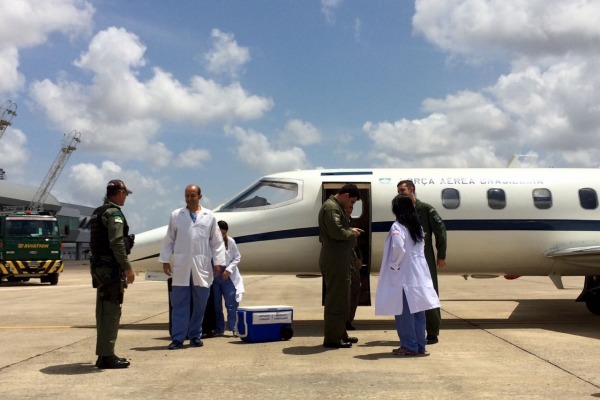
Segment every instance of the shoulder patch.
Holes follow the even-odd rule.
[[[113,209],[110,213],[110,214],[113,218],[115,223],[124,223],[124,219],[123,215],[120,210],[116,209]]]
[[[443,222],[440,216],[436,213],[435,212],[434,218],[435,222],[439,224],[441,224]]]

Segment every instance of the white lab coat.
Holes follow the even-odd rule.
[[[238,265],[241,259],[241,254],[240,254],[236,243],[234,239],[228,236],[228,245],[225,251],[226,257],[226,270],[231,274],[230,278],[236,290],[236,302],[241,302],[243,295],[245,291],[244,286],[243,279],[239,270]]]
[[[172,286],[190,286],[190,275],[194,286],[210,287],[214,279],[212,259],[215,265],[225,265],[225,246],[215,217],[211,210],[202,207],[194,223],[192,220],[188,209],[186,207],[172,211],[166,235],[163,242],[159,258],[160,263],[171,263],[172,273]]]
[[[375,315],[401,315],[403,310],[403,293],[406,294],[409,309],[411,314],[418,312],[440,307],[439,299],[433,285],[430,273],[424,254],[424,240],[415,244],[410,235],[408,229],[396,221],[391,228],[385,242],[375,301]]]

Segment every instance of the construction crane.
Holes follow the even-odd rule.
[[[63,143],[57,157],[48,172],[43,182],[38,189],[27,209],[34,212],[40,211],[47,197],[57,180],[72,152],[76,150],[77,143],[80,143],[80,132],[73,130],[67,138],[63,139]]]
[[[10,126],[13,118],[17,115],[16,111],[17,109],[17,105],[11,101],[9,99],[0,105],[0,140],[5,132],[8,126]]]

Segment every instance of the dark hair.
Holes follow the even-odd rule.
[[[345,184],[345,185],[341,187],[337,193],[337,194],[341,195],[347,193],[348,193],[350,198],[357,198],[357,200],[360,200],[360,193],[356,185],[354,184]]]
[[[219,228],[227,231],[229,230],[227,222],[223,220],[219,220],[218,223]]]
[[[422,241],[424,236],[414,205],[410,197],[403,195],[396,195],[392,201],[392,209],[397,221],[408,229],[411,237],[415,243]]]
[[[416,192],[416,190],[415,185],[413,181],[409,179],[405,180],[401,180],[397,185],[397,188],[404,184],[408,187],[406,188],[412,189],[415,194]]]

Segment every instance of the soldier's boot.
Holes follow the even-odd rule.
[[[127,368],[131,363],[124,358],[121,358],[115,355],[110,356],[99,356],[95,364],[98,369],[110,369]]]

